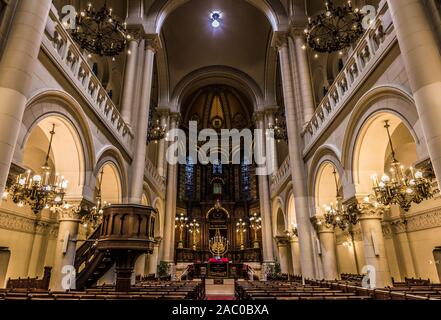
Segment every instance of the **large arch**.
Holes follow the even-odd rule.
[[[43,125],[42,129],[48,134],[51,120],[60,127],[54,138],[53,150],[60,150],[64,149],[63,160],[58,160],[57,171],[64,172],[74,171],[70,162],[77,156],[78,164],[78,173],[70,175],[70,193],[76,197],[80,197],[89,193],[88,187],[92,181],[95,158],[92,135],[89,128],[85,115],[81,107],[72,96],[59,90],[46,90],[37,92],[30,98],[25,111],[17,144],[19,148],[15,148],[14,159],[15,163],[22,163],[24,156],[25,147],[31,137],[32,132],[41,125]],[[62,135],[73,138],[70,144],[68,144],[57,141]],[[69,153],[73,159],[69,159]]]
[[[149,10],[147,17],[147,33],[153,33],[160,34],[163,25],[169,15],[178,8],[191,0],[156,0]],[[273,31],[282,31],[287,30],[289,23],[288,17],[285,9],[279,0],[244,0],[246,1],[261,11],[267,18],[272,27]]]
[[[362,130],[372,117],[377,116],[382,113],[388,113],[397,117],[406,127],[414,138],[417,148],[417,154],[420,159],[429,158],[425,144],[421,142],[424,141],[422,129],[419,124],[419,119],[413,99],[410,93],[403,88],[395,86],[381,86],[373,89],[366,93],[358,102],[350,118],[348,127],[345,133],[342,152],[342,166],[347,170],[347,183],[354,184],[358,177],[353,173],[355,149]],[[354,195],[347,194],[344,196],[349,197]]]
[[[113,172],[110,172],[114,177],[118,183],[119,195],[119,202],[112,202],[117,203],[124,202],[128,195],[128,180],[127,171],[125,167],[123,157],[118,149],[112,146],[108,146],[101,151],[98,156],[98,160],[95,166],[94,177],[98,178],[102,168],[109,164],[112,168]],[[94,181],[97,182],[97,179]]]
[[[316,151],[314,155],[309,169],[308,182],[308,191],[311,196],[311,206],[313,210],[311,214],[317,214],[321,210],[320,206],[319,199],[317,199],[317,191],[319,187],[320,182],[319,181],[323,174],[323,167],[329,164],[333,166],[336,169],[339,181],[339,187],[343,187],[343,194],[339,194],[344,197],[345,189],[348,186],[345,170],[341,164],[340,160],[341,154],[339,150],[335,146],[331,145],[323,145]],[[336,186],[332,185],[332,191],[335,199],[335,187]],[[331,176],[332,180],[334,178]]]
[[[179,112],[183,101],[194,91],[206,86],[213,85],[227,85],[237,89],[244,93],[253,104],[255,110],[262,106],[264,101],[264,95],[256,82],[251,77],[239,70],[225,66],[211,66],[199,69],[192,72],[179,82],[172,94],[170,107],[172,111]]]

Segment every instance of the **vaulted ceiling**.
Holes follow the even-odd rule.
[[[265,70],[268,46],[271,35],[271,26],[263,13],[245,1],[233,0],[192,0],[181,6],[169,15],[164,25],[163,30],[164,47],[166,51],[169,73],[169,79],[171,91],[187,75],[196,70],[212,66],[224,66],[239,70],[249,76],[263,89],[265,85]],[[222,23],[220,28],[215,29],[210,24],[210,13],[214,10],[222,11]]]

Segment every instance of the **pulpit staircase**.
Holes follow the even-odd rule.
[[[108,251],[99,251],[96,246],[100,233],[101,226],[99,226],[84,243],[77,249],[75,261],[75,267],[77,274],[76,288],[81,289],[88,288],[92,286],[103,276],[108,272],[115,262]]]
[[[76,272],[76,288],[80,290],[91,287],[115,265],[116,282],[115,287],[117,291],[122,292],[130,291],[131,285],[131,280],[136,260],[141,254],[151,254],[153,251],[155,222],[157,211],[152,207],[137,205],[126,205],[122,204],[109,206],[103,209],[103,222],[76,252],[75,266]]]

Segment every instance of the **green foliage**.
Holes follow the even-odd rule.
[[[170,266],[167,262],[161,261],[158,266],[158,273],[159,277],[165,277],[169,275],[170,273]]]

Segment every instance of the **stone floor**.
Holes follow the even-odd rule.
[[[234,284],[234,279],[227,279],[223,280],[223,284],[215,284],[215,281],[212,279],[206,279],[206,292],[207,300],[233,300],[234,298],[235,289]]]

